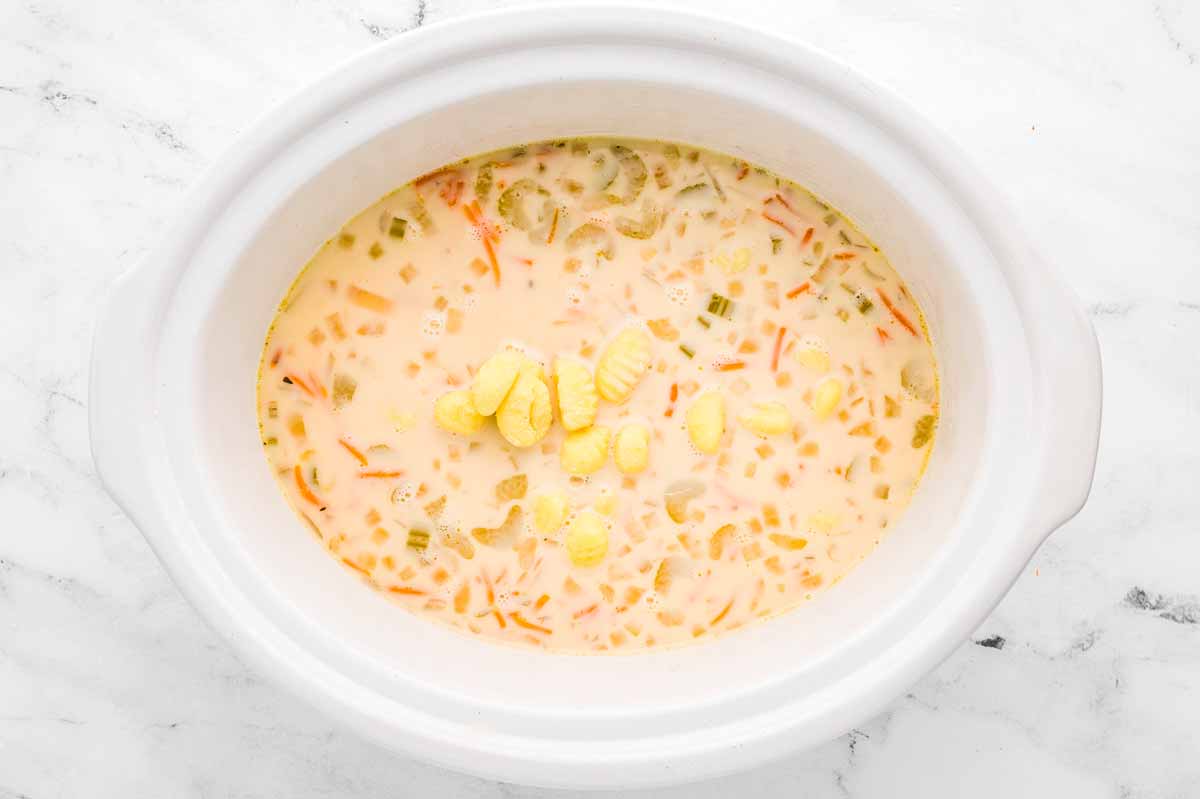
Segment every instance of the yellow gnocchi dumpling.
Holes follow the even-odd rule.
[[[595,426],[570,433],[564,438],[560,453],[560,459],[563,469],[571,475],[584,476],[598,471],[604,464],[607,458],[610,435],[609,429],[602,426]]]
[[[534,369],[527,369],[520,372],[514,384],[496,412],[496,422],[502,436],[511,444],[518,447],[528,447],[534,445],[546,435],[551,425],[552,417],[549,389]]]
[[[592,374],[585,365],[572,359],[557,358],[554,367],[560,420],[567,431],[575,431],[588,427],[595,421],[599,399]]]
[[[408,411],[398,411],[394,410],[390,412],[390,417],[394,430],[398,433],[405,433],[412,429],[416,426],[417,420],[416,415]]]
[[[829,417],[836,409],[841,399],[843,391],[842,383],[839,379],[831,377],[823,380],[817,385],[813,393],[812,406],[815,415],[818,420],[823,420]]]
[[[518,374],[529,373],[548,385],[548,381],[545,370],[541,364],[526,356],[522,356],[522,363]]]
[[[434,408],[435,421],[441,428],[449,432],[466,435],[478,432],[485,424],[485,417],[476,411],[469,392],[465,390],[455,390],[442,395],[435,401]]]
[[[520,372],[528,360],[522,355],[512,350],[505,350],[495,354],[482,364],[476,373],[471,389],[471,398],[477,412],[485,417],[496,412],[514,385]]]
[[[621,428],[615,436],[613,447],[614,461],[620,471],[626,474],[633,474],[641,472],[647,467],[650,436],[648,428],[641,424],[630,424]]]
[[[556,532],[565,521],[569,508],[567,497],[560,490],[539,495],[534,504],[534,526],[538,532],[546,535]]]
[[[592,566],[601,562],[607,554],[609,535],[607,526],[602,516],[593,510],[585,509],[576,516],[568,527],[566,535],[566,548],[572,563],[578,566]]]
[[[794,359],[807,369],[820,374],[824,374],[830,370],[831,362],[830,356],[823,340],[815,335],[808,335],[801,338],[798,346],[793,353]]]
[[[596,499],[593,503],[593,508],[599,513],[605,516],[611,517],[616,512],[618,505],[616,496],[610,493],[605,493]]]
[[[838,523],[839,520],[837,515],[824,511],[818,511],[809,516],[807,522],[809,529],[826,534],[831,534]]]
[[[717,255],[714,260],[724,274],[730,276],[738,274],[745,271],[749,267],[751,254],[748,248],[743,247],[735,250],[731,256],[723,252]]]
[[[688,409],[685,421],[690,440],[697,450],[705,454],[714,454],[718,450],[725,428],[725,420],[724,401],[722,395],[715,391],[708,391],[697,398]]]
[[[746,428],[760,436],[772,436],[786,433],[792,429],[792,417],[785,404],[777,401],[755,402],[752,407],[741,412],[738,417],[739,422]]]
[[[651,341],[646,332],[637,327],[629,327],[621,331],[602,353],[595,375],[595,384],[600,396],[611,402],[622,403],[628,398],[651,364]]]

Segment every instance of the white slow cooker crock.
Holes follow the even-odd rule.
[[[94,458],[105,485],[146,536],[181,590],[252,666],[383,746],[451,768],[515,782],[574,787],[637,786],[685,781],[742,769],[830,739],[881,710],[966,638],[1002,596],[1045,536],[1081,509],[1091,485],[1100,421],[1100,362],[1091,325],[1057,275],[1036,258],[1005,205],[951,143],[890,94],[821,52],[729,23],[672,11],[610,6],[509,11],[434,25],[380,44],[272,110],[211,169],[156,252],[118,282],[97,324],[91,381],[91,433]],[[272,480],[257,434],[254,397],[257,359],[276,305],[302,263],[351,216],[412,177],[469,154],[535,140],[591,133],[678,140],[733,154],[792,178],[843,210],[886,251],[925,309],[941,368],[942,417],[929,471],[908,513],[865,564],[800,610],[705,644],[642,655],[581,657],[530,652],[473,639],[400,611],[335,563],[295,519]]]

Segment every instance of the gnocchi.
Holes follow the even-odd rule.
[[[752,407],[739,414],[738,419],[741,424],[753,433],[764,437],[781,435],[790,431],[793,426],[791,414],[786,405],[778,401],[755,402]]]
[[[718,450],[725,431],[725,417],[724,400],[720,393],[713,391],[707,391],[694,401],[687,411],[686,416],[687,431],[692,444],[701,453],[708,455],[715,454]]]
[[[569,475],[584,476],[592,474],[600,470],[607,460],[610,436],[609,428],[601,426],[595,426],[570,433],[563,439],[560,456],[562,467]]]
[[[434,403],[434,414],[437,424],[446,431],[464,435],[471,435],[482,429],[486,420],[484,416],[478,413],[473,403],[469,391],[458,390],[445,393]]]
[[[595,420],[599,403],[599,399],[592,374],[585,365],[572,359],[558,358],[555,362],[555,377],[560,420],[567,431],[576,431],[590,426]]]
[[[623,403],[629,398],[634,388],[648,370],[651,360],[651,347],[650,338],[641,328],[627,327],[621,331],[607,347],[601,357],[596,371],[595,384],[600,396],[613,403]]]
[[[507,349],[493,355],[481,365],[475,375],[471,390],[471,398],[477,412],[485,417],[495,414],[513,387],[521,370],[526,364],[526,359],[519,353]]]
[[[815,417],[819,420],[824,420],[831,416],[840,403],[843,391],[843,385],[839,379],[830,377],[823,380],[816,386],[813,399],[812,406]]]
[[[613,447],[614,461],[618,469],[625,474],[636,474],[644,471],[648,467],[649,457],[650,431],[645,425],[634,423],[622,427],[615,436]]]
[[[603,517],[592,509],[585,509],[574,518],[567,529],[566,538],[566,546],[571,562],[579,566],[594,566],[600,563],[608,553],[609,535],[607,525]]]
[[[543,535],[547,535],[557,532],[565,522],[569,509],[567,497],[562,491],[554,491],[537,496],[534,506],[534,525],[536,530]]]
[[[513,446],[524,448],[533,446],[548,433],[552,420],[549,389],[534,368],[520,371],[513,386],[496,411],[496,424],[502,436]]]
[[[831,361],[829,354],[823,349],[810,345],[797,348],[794,352],[794,357],[796,361],[806,368],[819,374],[827,373],[830,369]]]

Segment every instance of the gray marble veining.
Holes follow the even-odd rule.
[[[880,716],[836,741],[750,773],[640,796],[699,797],[1087,796],[1141,799],[1200,796],[1200,408],[1200,4],[1183,0],[954,1],[834,0],[730,4],[708,0],[691,4],[816,43],[889,84],[949,132],[1014,199],[1023,223],[1079,293],[1100,335],[1105,371],[1105,427],[1094,495],[1084,512],[1047,541],[1009,595],[969,642]],[[339,730],[238,662],[179,596],[139,534],[98,486],[87,444],[87,356],[96,303],[115,276],[143,257],[164,225],[186,209],[186,188],[265,107],[362,48],[420,25],[504,3],[464,0],[273,0],[238,2],[14,0],[0,8],[0,560],[0,799],[90,796],[332,796],[562,797],[570,794],[481,781],[398,758]]]

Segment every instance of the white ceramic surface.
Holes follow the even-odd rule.
[[[1002,603],[952,656],[872,718],[838,739],[746,773],[636,796],[673,797],[959,797],[1065,796],[1190,797],[1200,792],[1194,754],[1200,747],[1200,614],[1193,565],[1200,556],[1196,472],[1200,233],[1189,211],[1200,206],[1200,107],[1184,100],[1200,90],[1200,7],[1182,2],[962,2],[951,4],[854,0],[729,5],[717,0],[691,2],[828,49],[899,92],[962,144],[1014,204],[1021,225],[1085,300],[1104,349],[1105,415],[1096,489],[1083,512],[1046,541]],[[339,727],[238,658],[180,595],[139,533],[99,486],[88,451],[86,379],[97,300],[187,209],[184,192],[266,104],[383,37],[490,5],[492,0],[264,0],[258,3],[117,0],[99,5],[35,0],[0,11],[0,209],[0,492],[6,515],[0,530],[0,796],[451,796],[466,799],[542,799],[576,794],[479,780],[394,755]]]
[[[368,52],[275,109],[222,160],[193,194],[189,212],[156,253],[120,282],[98,322],[90,393],[93,452],[102,480],[143,531],[184,592],[249,660],[336,717],[395,749],[463,770],[514,781],[581,787],[669,783],[742,769],[839,735],[881,709],[960,643],[1000,598],[1042,539],[1081,507],[1090,485],[1099,431],[1100,360],[1089,322],[1059,279],[1036,259],[997,196],[944,139],[894,98],[825,55],[729,25],[686,15],[629,8],[505,12],[436,26]],[[636,657],[574,658],[498,648],[410,618],[362,587],[298,529],[262,462],[251,399],[262,334],[298,265],[348,217],[403,181],[463,155],[523,141],[595,132],[687,141],[746,157],[809,186],[854,218],[890,255],[926,310],[941,367],[943,422],[923,489],[897,529],[862,567],[800,611],[708,645]],[[626,21],[636,15],[648,24],[633,34]]]

